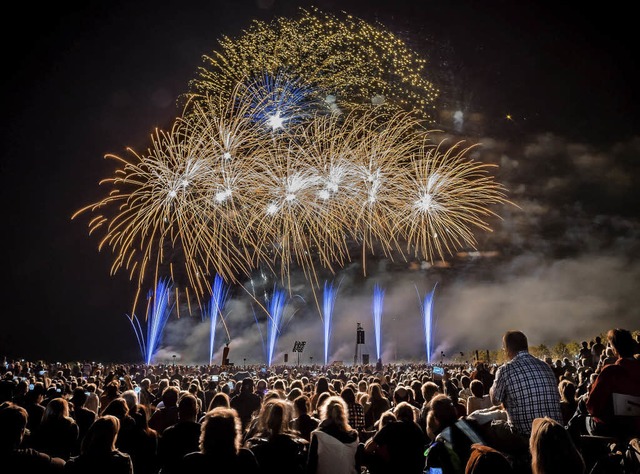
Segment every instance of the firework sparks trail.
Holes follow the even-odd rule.
[[[213,360],[215,337],[218,318],[224,323],[224,318],[223,311],[229,296],[229,290],[223,279],[220,275],[216,275],[212,289],[212,295],[208,305],[203,315],[203,320],[209,319],[210,323],[209,354],[209,365],[211,365]],[[229,340],[229,335],[227,330],[227,337]]]
[[[422,301],[420,306],[424,332],[425,336],[425,344],[426,360],[429,365],[432,361],[433,349],[433,334],[434,330],[433,317],[433,299],[437,283],[429,293],[427,293]]]
[[[170,303],[170,299],[172,292],[172,286],[167,279],[161,279],[157,284],[154,290],[149,291],[148,298],[146,325],[146,338],[138,318],[134,315],[130,319],[140,347],[142,357],[148,366],[152,363],[153,357],[159,346],[165,326],[173,309],[175,303]]]
[[[129,315],[125,315],[131,324],[139,347],[142,358],[145,362],[147,361],[146,352],[147,354],[146,344],[146,340],[144,336],[144,331],[141,326],[140,322],[136,316],[130,317]]]
[[[501,186],[492,181],[488,174],[491,165],[471,161],[467,156],[471,148],[460,149],[460,143],[456,144],[445,151],[441,151],[442,143],[435,145],[425,144],[419,154],[419,158],[413,161],[413,173],[407,178],[409,197],[400,204],[395,232],[406,237],[406,246],[408,253],[411,248],[416,256],[423,256],[430,261],[451,253],[465,244],[475,246],[474,228],[491,231],[485,219],[496,214],[490,209],[493,205],[506,202]]]
[[[332,328],[332,319],[335,302],[337,295],[337,288],[332,284],[326,282],[324,283],[323,304],[323,311],[324,343],[324,366],[328,365],[330,344]]]
[[[374,293],[373,298],[372,311],[374,326],[374,332],[376,344],[376,350],[377,360],[381,360],[381,354],[382,342],[381,338],[382,328],[383,306],[385,292],[383,288],[377,284],[374,287]]]
[[[287,299],[286,292],[280,289],[276,289],[271,296],[268,306],[269,312],[269,317],[267,320],[267,335],[268,345],[267,364],[269,367],[272,365],[275,348],[282,328],[283,314]]]

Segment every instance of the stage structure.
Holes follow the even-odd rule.
[[[303,351],[306,344],[306,341],[295,341],[293,347],[292,352],[297,352],[298,354],[298,363],[297,361],[298,367],[300,364],[300,355]]]

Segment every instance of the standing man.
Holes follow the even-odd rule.
[[[597,336],[594,343],[591,348],[592,356],[592,366],[595,370],[597,368],[600,361],[601,357],[604,352],[606,348],[602,341],[601,337]]]
[[[528,442],[531,432],[533,420],[537,418],[549,417],[563,424],[558,385],[553,371],[547,363],[529,354],[527,337],[521,331],[507,331],[503,337],[503,348],[509,361],[497,369],[494,382],[489,392],[493,405],[502,405],[507,413],[507,421],[502,423],[493,423],[491,427],[492,435],[497,435],[498,445],[496,449],[517,454],[528,452]]]

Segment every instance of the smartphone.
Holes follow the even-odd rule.
[[[58,388],[57,387],[56,392],[61,393],[62,391],[62,389],[60,388]]]
[[[442,367],[433,367],[433,374],[436,375],[443,376],[444,374],[444,368]]]
[[[41,376],[45,374],[45,371],[43,370],[41,370],[37,373]]]
[[[217,375],[212,375],[211,377],[211,381],[214,382],[218,382],[219,380],[219,376]]]
[[[233,390],[235,386],[233,381],[229,381],[227,385],[228,385],[231,390]]]
[[[429,474],[443,474],[443,469],[439,467],[430,467],[428,473]]]
[[[140,393],[141,389],[141,387],[138,386],[134,387],[135,394],[136,392],[137,394]]]
[[[30,384],[29,385],[29,390],[34,390],[34,384],[32,383]]]

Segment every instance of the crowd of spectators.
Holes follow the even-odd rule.
[[[377,474],[392,473],[419,474],[516,473],[533,474],[602,472],[636,474],[640,465],[640,344],[627,329],[611,329],[604,341],[599,337],[583,342],[579,353],[561,360],[541,359],[529,354],[527,336],[519,331],[507,331],[502,339],[506,362],[500,365],[480,360],[467,364],[444,364],[439,367],[418,363],[354,366],[210,366],[73,363],[51,363],[7,359],[0,368],[0,460],[4,472],[40,472],[159,474],[230,471],[261,474]],[[628,412],[619,413],[620,402]]]

